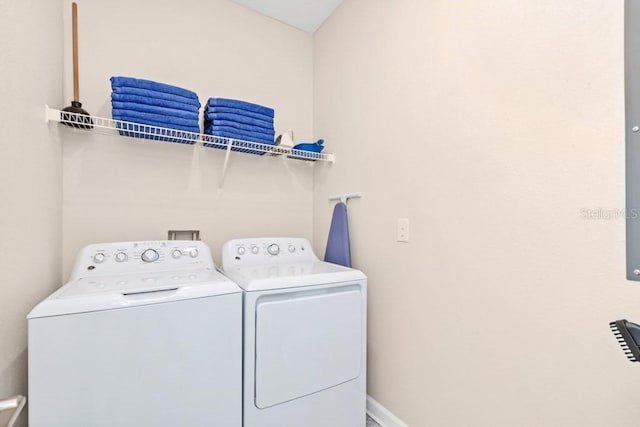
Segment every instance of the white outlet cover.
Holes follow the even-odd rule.
[[[398,218],[397,223],[397,241],[400,242],[409,242],[409,219],[407,218]]]

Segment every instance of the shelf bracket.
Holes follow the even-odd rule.
[[[47,123],[51,121],[56,122],[61,122],[61,112],[60,110],[52,109],[47,105],[45,105],[45,120]]]
[[[226,176],[231,150],[233,144],[233,140],[228,140],[227,145],[224,162],[218,187],[221,188],[223,187]]]

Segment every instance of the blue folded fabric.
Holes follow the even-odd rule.
[[[128,87],[144,89],[167,93],[177,95],[198,101],[198,95],[194,92],[186,89],[171,85],[148,80],[129,77],[118,76],[114,76],[110,78],[112,87]]]
[[[127,121],[138,122],[142,122],[146,124],[151,124],[148,122],[160,123],[162,124],[157,126],[171,127],[181,126],[181,130],[199,129],[199,123],[197,119],[187,119],[181,118],[158,114],[148,113],[124,109],[119,109],[113,108],[112,111],[113,118]]]
[[[115,94],[120,96],[129,95],[141,97],[150,98],[150,102],[154,102],[158,99],[174,102],[186,104],[200,108],[200,101],[178,95],[168,93],[145,89],[130,87],[112,87],[112,99]],[[121,101],[127,101],[130,99],[118,99]]]
[[[332,263],[342,265],[347,267],[351,267],[350,247],[349,236],[347,211],[347,207],[345,203],[339,201],[334,208],[326,249],[324,261]]]
[[[180,101],[183,97],[168,94],[168,96],[178,99],[176,100],[172,100],[154,97],[135,95],[123,93],[112,92],[111,97],[112,102],[122,102],[140,104],[163,107],[177,109],[184,111],[199,113],[199,106],[195,104],[191,104]]]
[[[272,134],[275,133],[273,127],[269,128],[257,127],[257,126],[240,123],[234,121],[218,120],[204,120],[205,127],[212,126],[223,126],[230,127],[245,131],[256,132],[260,132]]]
[[[239,100],[223,98],[209,98],[207,105],[211,107],[229,107],[247,111],[254,112],[266,115],[273,118],[274,116],[274,111],[272,108]]]
[[[217,113],[238,114],[243,116],[265,121],[269,122],[273,122],[273,116],[270,116],[254,112],[228,107],[212,107],[206,104],[204,112],[205,116],[211,113]]]
[[[112,106],[114,109],[123,110],[134,111],[158,114],[187,119],[192,119],[199,120],[199,116],[198,112],[186,111],[178,109],[145,104],[141,104],[130,102],[124,102],[112,101]]]
[[[243,116],[238,114],[218,113],[209,113],[205,115],[205,121],[210,122],[216,120],[239,123],[248,125],[269,130],[274,130],[273,120],[269,121],[265,121]]]
[[[270,141],[274,141],[275,137],[275,132],[252,131],[248,131],[226,126],[205,125],[205,134],[206,130],[215,131],[221,131],[238,135],[246,137],[257,137],[269,139]]]
[[[209,129],[205,129],[205,134],[227,138],[235,139],[243,141],[257,142],[263,144],[274,145],[274,139],[270,138],[258,134],[254,135],[239,134],[236,132],[231,132],[219,130]]]

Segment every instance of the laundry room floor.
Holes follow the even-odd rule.
[[[367,415],[366,422],[366,427],[380,427],[380,425],[373,420],[373,419],[368,416]]]

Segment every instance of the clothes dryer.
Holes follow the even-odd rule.
[[[366,395],[366,302],[367,280],[361,271],[321,261],[315,255],[308,240],[300,238],[253,238],[228,241],[223,247],[223,272],[244,290],[244,427],[365,427]]]

